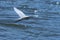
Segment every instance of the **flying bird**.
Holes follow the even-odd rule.
[[[18,22],[22,20],[25,20],[33,18],[38,17],[38,15],[32,15],[34,16],[31,15],[27,16],[29,15],[25,15],[25,13],[24,13],[20,10],[15,7],[14,6],[14,10],[18,15],[19,17],[16,22]],[[33,11],[36,13],[37,11],[38,10]]]
[[[26,19],[29,19],[31,17],[26,15],[23,13],[23,12],[15,7],[14,6],[14,10],[18,15],[19,17],[16,22]]]

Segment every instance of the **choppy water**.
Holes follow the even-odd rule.
[[[0,0],[0,40],[60,40],[60,0]],[[21,10],[27,15],[33,15],[31,16],[36,15],[38,15],[38,17],[35,17],[31,19],[19,21],[20,22],[15,23],[16,19],[20,18],[19,17],[15,12],[13,9],[13,7],[16,7]],[[37,11],[35,14],[34,10],[38,10]]]

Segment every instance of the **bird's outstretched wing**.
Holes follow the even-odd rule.
[[[14,6],[14,11],[18,14],[20,18],[17,19],[16,22],[26,19],[28,19],[30,16],[25,15],[23,12],[15,7]]]
[[[14,6],[14,11],[18,14],[20,18],[29,17],[27,16],[20,10],[15,7]]]

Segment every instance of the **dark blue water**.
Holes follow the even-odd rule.
[[[60,40],[60,0],[0,0],[0,40]],[[20,22],[15,23],[16,19],[20,18],[19,17],[14,10],[13,7],[15,7],[21,10],[27,15],[32,15],[30,16],[38,15],[38,17],[34,17],[31,19],[19,21]],[[34,12],[36,9],[37,12],[36,13]]]

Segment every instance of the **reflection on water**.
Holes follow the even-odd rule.
[[[60,40],[60,1],[58,0],[0,0],[0,40]],[[15,12],[13,8],[13,7],[17,7],[18,9],[23,11],[26,15],[33,16],[35,17],[32,18],[27,20],[23,20],[16,23],[15,22],[19,17]]]

